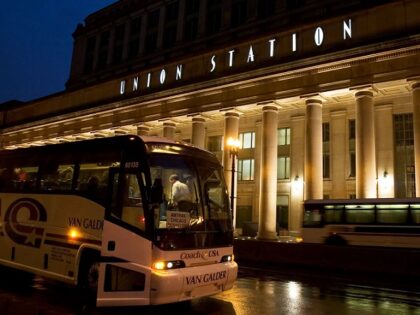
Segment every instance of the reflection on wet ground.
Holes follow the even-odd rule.
[[[226,315],[261,315],[282,314],[317,315],[325,314],[366,315],[370,314],[389,315],[420,315],[420,293],[417,289],[368,284],[368,278],[364,282],[317,272],[287,271],[268,267],[260,268],[241,266],[238,280],[232,290],[210,297],[203,298],[188,302],[157,306],[97,309],[77,302],[79,300],[75,289],[64,285],[37,278],[30,280],[26,278],[16,279],[14,283],[6,285],[4,281],[0,281],[0,315],[44,315],[53,314],[68,315],[72,314],[115,315],[119,314],[128,315],[140,314],[145,315],[151,314],[158,315],[174,314],[193,315],[221,314]]]

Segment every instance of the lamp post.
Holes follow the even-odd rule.
[[[234,211],[235,188],[235,172],[236,172],[235,168],[236,160],[238,153],[240,145],[240,143],[239,139],[229,138],[227,141],[227,146],[229,150],[230,155],[232,159],[231,170],[231,189],[230,202],[230,206],[232,214],[233,219]]]

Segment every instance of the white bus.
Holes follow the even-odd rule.
[[[312,243],[321,243],[333,245],[351,245],[372,246],[393,247],[420,248],[420,198],[400,199],[394,198],[330,200],[308,200],[304,202],[304,212],[302,234],[303,242]]]
[[[237,276],[237,265],[233,260],[233,238],[232,219],[222,168],[216,157],[205,150],[159,138],[131,136],[115,137],[13,150],[0,151],[0,264],[28,272],[79,286],[85,293],[95,297],[97,306],[121,306],[171,303],[215,294],[232,288]],[[174,202],[169,178],[174,174],[189,188],[188,200]]]

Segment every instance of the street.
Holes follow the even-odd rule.
[[[402,288],[390,288],[364,284],[353,284],[348,280],[311,274],[297,274],[242,266],[240,270],[239,277],[233,290],[210,297],[203,298],[188,302],[167,305],[139,307],[97,309],[80,305],[77,301],[75,289],[67,286],[37,278],[33,282],[6,288],[3,281],[0,287],[0,315],[48,315],[59,314],[63,315],[78,314],[109,315],[120,314],[124,315],[145,314],[218,314],[235,315],[300,314],[341,314],[352,315],[384,314],[395,315],[420,314],[420,293],[414,290]]]

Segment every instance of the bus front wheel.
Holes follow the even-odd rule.
[[[82,258],[79,269],[78,286],[81,295],[81,299],[84,304],[96,304],[96,300],[98,287],[99,271],[99,255],[94,253],[86,253]]]

